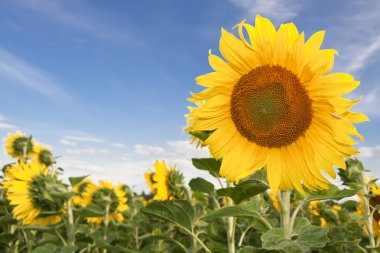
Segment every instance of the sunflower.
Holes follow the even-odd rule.
[[[99,186],[92,183],[88,183],[85,190],[82,194],[82,201],[79,202],[83,206],[93,203],[99,206],[103,210],[109,209],[109,214],[108,218],[118,221],[123,221],[124,219],[122,212],[128,209],[126,193],[123,188],[123,185],[120,184],[116,187],[111,183],[107,181],[99,181]],[[91,217],[86,219],[90,223],[102,224],[104,217]]]
[[[74,192],[78,194],[76,195],[74,195],[71,199],[73,205],[78,206],[85,206],[89,203],[90,203],[92,198],[91,195],[87,194],[83,194],[85,193],[87,188],[89,187],[93,187],[93,185],[95,185],[90,179],[86,178],[74,186],[72,190]]]
[[[380,236],[380,212],[376,210],[373,214],[372,221],[372,226],[373,234],[376,238]],[[373,196],[370,199],[370,205],[374,207],[379,204],[380,204],[380,190],[377,185],[371,185],[370,188],[370,192]],[[362,194],[358,191],[357,195],[359,198],[359,205],[357,208],[355,213],[360,216],[363,217],[365,216],[365,207],[364,200]],[[363,219],[361,222],[362,226],[363,224],[364,226],[365,222]],[[367,234],[368,233],[368,229],[366,229]]]
[[[309,206],[309,210],[311,214],[315,216],[320,217],[320,226],[322,227],[326,227],[328,224],[325,218],[323,217],[321,217],[321,212],[320,210],[322,203],[321,201],[311,201]]]
[[[153,194],[153,200],[169,200],[177,198],[182,198],[184,194],[184,190],[183,186],[184,182],[184,176],[172,166],[168,167],[163,159],[162,163],[157,160],[154,165],[155,173],[149,170],[144,174],[147,184],[151,190]]]
[[[55,162],[55,160],[52,153],[48,148],[44,147],[41,145],[35,145],[35,147],[33,153],[32,152],[31,157],[35,159],[40,164],[48,167],[54,164]]]
[[[322,170],[335,179],[334,165],[345,168],[344,158],[359,153],[351,146],[356,143],[351,136],[364,140],[352,124],[369,120],[364,114],[349,111],[359,100],[350,100],[341,96],[355,89],[360,84],[351,75],[343,73],[329,73],[333,68],[335,49],[320,49],[325,33],[321,31],[314,34],[305,42],[305,34],[299,32],[293,23],[282,24],[277,31],[270,20],[257,15],[255,26],[242,22],[238,26],[239,39],[223,29],[219,46],[221,53],[225,60],[209,52],[209,63],[215,71],[196,78],[196,82],[207,88],[199,93],[193,94],[189,101],[194,102],[196,107],[192,108],[187,116],[188,125],[185,131],[194,132],[212,131],[211,135],[204,142],[209,148],[212,155],[217,159],[223,158],[220,173],[229,182],[237,181],[266,166],[269,185],[274,192],[278,190],[296,189],[303,193],[303,186],[310,189],[320,189],[327,188],[329,182],[320,171]],[[248,34],[249,40],[244,35]]]
[[[274,207],[277,212],[280,212],[280,205],[277,193],[278,192],[270,191],[268,195],[269,195],[269,197],[271,200]]]
[[[8,134],[8,138],[4,139],[5,145],[6,153],[13,158],[21,159],[22,158],[26,158],[33,152],[34,144],[34,143],[31,137],[27,137],[23,132],[17,131],[18,132]]]
[[[3,181],[4,188],[6,189],[7,197],[10,202],[10,205],[14,206],[13,213],[17,220],[22,220],[22,224],[27,225],[42,225],[44,226],[57,223],[61,221],[61,211],[64,205],[64,200],[58,199],[51,196],[48,189],[57,189],[57,187],[66,187],[57,178],[55,174],[49,174],[46,168],[36,163],[27,163],[20,162],[12,167],[7,181]]]

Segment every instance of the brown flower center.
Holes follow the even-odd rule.
[[[311,123],[312,117],[311,99],[295,74],[283,67],[266,65],[255,68],[247,74],[241,77],[234,89],[231,98],[231,113],[232,119],[236,127],[241,134],[250,141],[262,146],[271,147],[280,147],[288,145],[296,141],[307,130]]]

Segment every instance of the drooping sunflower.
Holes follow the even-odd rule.
[[[64,205],[64,200],[50,196],[49,189],[60,187],[60,188],[65,187],[62,182],[58,180],[56,174],[48,173],[48,170],[44,167],[37,163],[26,163],[20,162],[11,169],[11,173],[6,181],[3,182],[10,205],[15,206],[12,212],[17,220],[21,220],[24,225],[42,225],[44,226],[57,223],[61,221],[61,211]]]
[[[157,160],[154,165],[154,171],[149,170],[144,174],[147,184],[151,190],[153,194],[153,200],[169,200],[177,198],[182,198],[184,194],[184,189],[183,187],[184,183],[184,179],[183,174],[176,170],[174,166],[167,166],[164,160],[160,162]]]
[[[123,188],[123,185],[120,184],[116,187],[111,183],[107,181],[103,181],[99,180],[98,185],[91,183],[87,184],[86,188],[82,195],[82,201],[78,202],[83,206],[90,204],[88,203],[93,203],[99,206],[102,210],[106,210],[108,205],[109,211],[108,218],[118,221],[123,221],[124,219],[122,212],[128,209],[126,193]],[[103,222],[104,217],[89,217],[86,222],[100,224]]]
[[[150,170],[148,170],[144,175],[148,186],[149,186],[153,194],[154,195],[153,200],[166,200],[173,199],[173,197],[170,191],[169,184],[169,174],[175,169],[172,167],[169,169],[166,164],[165,161],[160,162],[157,160],[154,165],[154,167],[155,173]]]
[[[351,146],[356,143],[351,136],[364,140],[352,124],[369,120],[364,114],[348,111],[359,101],[340,97],[355,89],[360,84],[351,75],[344,73],[329,73],[333,67],[336,51],[332,49],[320,49],[325,32],[321,31],[314,34],[305,42],[305,34],[299,32],[293,23],[282,24],[277,31],[270,20],[257,15],[254,26],[243,22],[237,25],[239,38],[223,29],[219,46],[223,59],[209,52],[209,63],[215,71],[196,78],[196,82],[207,88],[188,99],[196,105],[187,116],[188,125],[185,131],[194,132],[213,131],[203,144],[209,146],[211,154],[217,159],[223,158],[220,173],[229,182],[237,181],[266,166],[269,185],[273,191],[289,189],[296,189],[303,193],[303,186],[310,189],[319,189],[326,188],[329,182],[321,173],[322,170],[335,179],[334,165],[345,168],[344,158],[359,153]]]
[[[28,157],[33,151],[34,145],[33,139],[32,138],[27,136],[23,133],[19,131],[18,131],[14,133],[9,133],[7,138],[4,139],[5,145],[5,150],[7,154],[13,158],[15,158],[19,159]]]
[[[72,190],[74,192],[78,194],[76,195],[74,195],[71,199],[72,204],[76,206],[85,206],[92,201],[92,196],[88,194],[84,194],[86,191],[87,187],[93,187],[93,185],[95,185],[90,179],[86,178],[79,183],[74,186]]]
[[[380,204],[380,189],[378,185],[374,183],[370,185],[370,193],[372,196],[369,201],[370,206],[375,207],[375,206]],[[372,227],[373,233],[375,237],[380,237],[380,211],[376,210],[373,214],[372,221]],[[360,192],[357,194],[359,198],[359,205],[355,213],[360,216],[363,217],[365,216],[365,206],[363,197],[361,193]],[[366,179],[367,182],[371,179]],[[366,222],[362,221],[363,225]]]
[[[40,164],[45,166],[48,167],[54,164],[55,162],[55,160],[51,151],[47,148],[41,145],[37,144],[38,145],[35,145],[33,152],[32,151],[31,157],[36,160],[36,162],[40,163]]]

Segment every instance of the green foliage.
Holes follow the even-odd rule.
[[[189,183],[189,185],[193,191],[198,191],[206,194],[210,196],[215,196],[215,192],[214,185],[206,180],[198,177],[199,178],[192,179]]]
[[[225,196],[229,197],[233,200],[235,204],[238,204],[245,200],[246,200],[256,195],[264,192],[269,188],[268,185],[256,180],[250,180],[246,181],[243,181],[238,184],[234,187],[230,187],[217,190],[217,194],[220,196]]]
[[[193,158],[192,161],[193,165],[198,169],[201,170],[205,170],[209,172],[212,176],[217,177],[219,176],[219,172],[221,165],[221,160],[217,160],[213,158]]]
[[[193,224],[192,224],[194,217],[194,211],[192,205],[188,202],[184,200],[175,200],[171,201],[159,201],[153,202],[147,206],[141,209],[141,212],[159,219],[165,220],[188,230],[189,231],[193,231]]]
[[[286,252],[294,253],[299,252],[309,252],[313,248],[320,248],[324,247],[328,240],[327,234],[328,230],[327,228],[323,228],[316,226],[310,224],[308,220],[304,219],[299,219],[294,228],[294,231],[291,238],[286,238],[284,230],[281,228],[273,228],[263,234],[261,238],[263,243],[263,248],[269,250],[282,250]]]
[[[336,200],[341,200],[341,199],[353,196],[357,193],[357,190],[351,189],[339,189],[337,186],[330,184],[328,189],[320,191],[308,191],[308,194],[306,198],[306,201],[325,200],[331,199]]]

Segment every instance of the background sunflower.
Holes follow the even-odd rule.
[[[15,165],[9,178],[9,180],[3,182],[10,205],[14,206],[13,215],[25,225],[45,225],[55,224],[61,221],[61,211],[64,205],[64,200],[57,198],[52,195],[56,190],[65,186],[57,178],[55,174],[49,174],[45,167],[43,167],[36,163],[30,163],[26,164],[21,161],[19,164]]]

